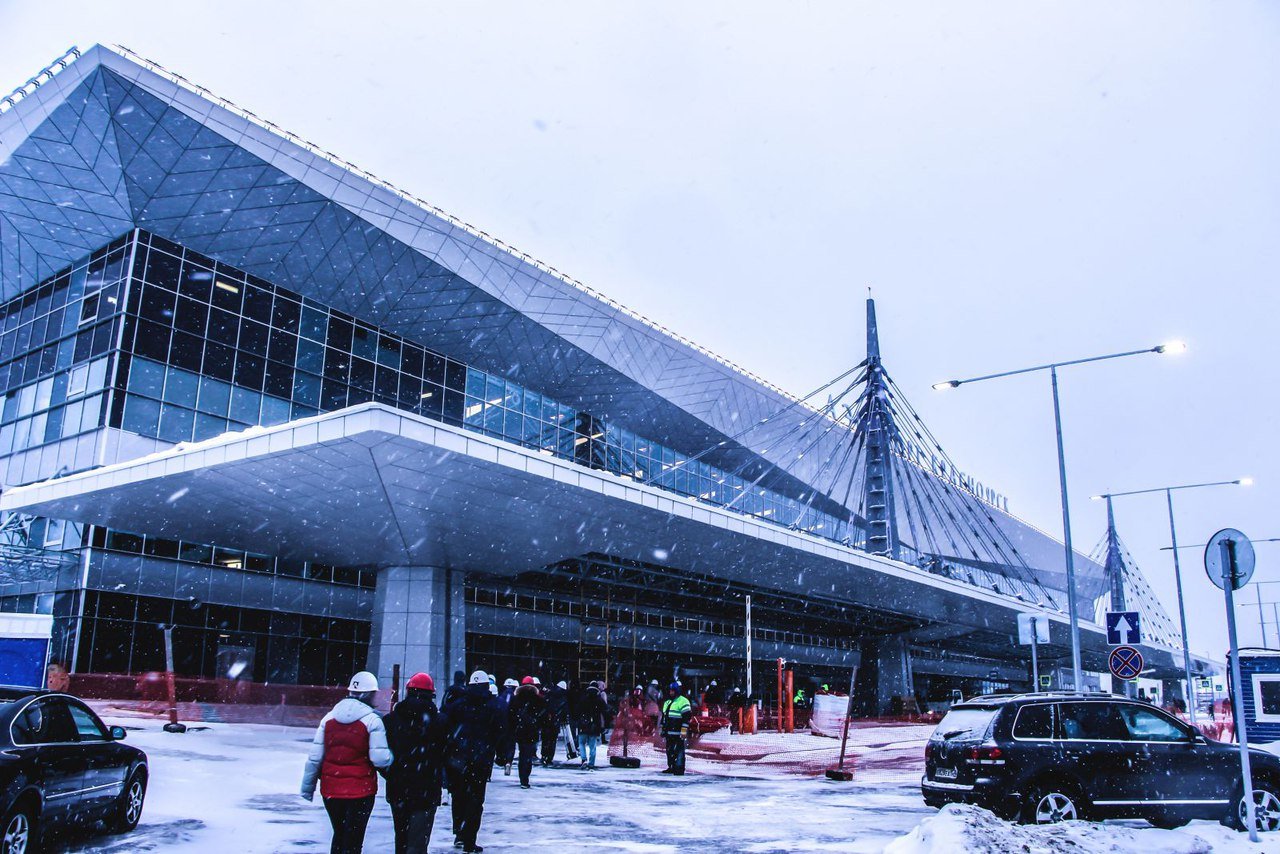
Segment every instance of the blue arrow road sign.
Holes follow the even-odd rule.
[[[1111,651],[1108,662],[1109,669],[1114,676],[1122,680],[1132,680],[1137,678],[1142,671],[1144,664],[1143,655],[1136,649],[1129,646],[1121,646]]]
[[[1135,611],[1125,611],[1123,612],[1106,612],[1106,619],[1107,641],[1109,645],[1134,644],[1141,644],[1140,615]]]

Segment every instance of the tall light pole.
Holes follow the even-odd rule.
[[[1176,588],[1181,632],[1186,684],[1186,700],[1191,722],[1194,726],[1197,717],[1194,699],[1194,686],[1189,645],[1184,598],[1172,497],[1172,491],[1224,486],[1247,486],[1253,483],[1252,478],[1245,477],[1233,480],[1175,485],[1091,496],[1096,500],[1157,493],[1165,493],[1169,519],[1171,542],[1170,550],[1173,552]]]
[[[1186,351],[1186,345],[1178,340],[1148,348],[1092,357],[1058,362],[964,379],[944,381],[932,385],[935,390],[953,389],[965,384],[1048,370],[1051,376],[1063,521],[1066,576],[1072,647],[1073,687],[1077,690],[1083,689],[1076,585],[1061,420],[1057,373],[1058,368],[1094,362],[1147,354],[1174,354]]]

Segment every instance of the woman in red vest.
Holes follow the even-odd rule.
[[[322,720],[316,732],[302,782],[301,797],[312,801],[318,779],[322,798],[333,828],[332,854],[360,854],[378,786],[376,769],[389,767],[393,758],[388,746],[383,721],[372,707],[379,686],[373,673],[363,671],[355,674],[350,683],[347,697],[339,702]]]

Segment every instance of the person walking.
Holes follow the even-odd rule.
[[[585,770],[594,770],[596,766],[596,757],[601,735],[607,725],[608,709],[597,682],[591,682],[578,703],[578,730],[582,761],[581,767]]]
[[[467,674],[463,671],[459,670],[454,672],[453,676],[452,683],[445,691],[440,707],[442,708],[464,693],[467,685]]]
[[[394,759],[386,771],[386,797],[392,812],[396,854],[426,854],[441,794],[443,732],[441,719],[435,703],[434,682],[427,673],[416,673],[407,683],[406,696],[384,719],[388,743]]]
[[[692,707],[690,701],[681,692],[680,682],[672,682],[668,688],[668,696],[662,707],[660,715],[660,727],[665,739],[668,767],[662,772],[680,776],[685,773],[685,740],[692,715]]]
[[[562,680],[550,687],[546,694],[546,712],[543,719],[542,740],[540,757],[544,767],[550,767],[554,762],[559,737],[563,731],[566,743],[566,756],[569,761],[577,758],[577,751],[569,730],[569,701],[566,682]]]
[[[744,709],[746,705],[746,699],[741,688],[735,687],[728,699],[728,704],[730,724],[730,733],[741,732],[743,724],[742,718]]]
[[[349,682],[348,693],[321,721],[316,731],[305,769],[300,794],[305,800],[312,801],[318,781],[322,799],[333,829],[330,854],[360,854],[378,786],[376,769],[387,768],[393,761],[382,719],[373,708],[378,686],[377,678],[366,670],[355,674]]]
[[[504,709],[491,693],[488,675],[483,671],[476,670],[471,676],[465,689],[443,707],[441,717],[446,737],[443,755],[447,782],[451,797],[455,847],[460,847],[466,852],[479,852],[484,850],[477,842],[487,785],[490,779],[495,753],[506,729]]]
[[[521,788],[530,789],[530,779],[539,737],[542,733],[547,712],[547,703],[538,690],[531,676],[525,676],[509,704],[508,721],[509,738],[519,749],[519,774]]]

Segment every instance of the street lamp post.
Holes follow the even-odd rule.
[[[1194,698],[1194,686],[1189,646],[1183,588],[1172,498],[1172,491],[1232,485],[1247,486],[1252,484],[1252,478],[1245,477],[1233,480],[1168,486],[1091,496],[1094,500],[1165,492],[1170,525],[1171,547],[1174,559],[1175,580],[1183,651],[1187,706],[1192,725],[1196,723],[1196,712]]]
[[[1077,597],[1069,509],[1057,374],[1058,368],[1145,354],[1173,354],[1185,351],[1186,345],[1181,342],[1169,342],[1154,347],[1080,359],[1052,363],[964,379],[945,381],[933,384],[934,390],[945,390],[976,382],[1047,370],[1050,372],[1053,398],[1063,521],[1066,578],[1072,649],[1073,683],[1076,690],[1083,689]]]

